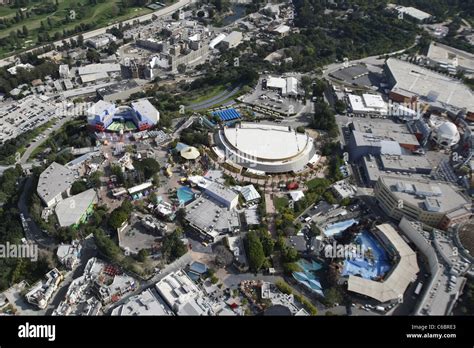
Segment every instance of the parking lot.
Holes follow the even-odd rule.
[[[242,97],[241,101],[255,107],[253,109],[258,114],[285,117],[294,115],[299,113],[304,109],[304,104],[300,101],[294,98],[284,97],[281,96],[278,91],[274,91],[270,89],[263,89],[261,80],[252,92]]]
[[[383,71],[381,68],[373,66],[368,66],[362,64],[358,64],[337,70],[329,75],[345,83],[354,85],[355,86],[372,88],[373,85],[376,88],[378,88],[382,82],[383,78]]]
[[[119,237],[120,247],[128,249],[131,253],[136,253],[140,250],[145,249],[151,249],[159,243],[160,243],[161,237],[158,233],[153,232],[145,228],[141,221],[142,217],[135,214],[132,218],[129,226],[119,233]]]
[[[52,103],[43,101],[34,96],[26,97],[19,103],[16,101],[5,105],[0,108],[0,143],[15,137],[20,134],[38,127],[56,117],[56,106]]]

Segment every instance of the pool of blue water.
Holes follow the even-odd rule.
[[[180,187],[177,191],[177,196],[180,203],[184,203],[185,204],[194,199],[194,193],[190,188],[186,187]]]
[[[345,259],[342,274],[343,276],[354,275],[358,275],[366,279],[373,279],[384,275],[391,269],[391,265],[388,253],[385,250],[370,232],[363,230],[356,238],[355,242],[360,245],[364,246],[365,252],[363,256],[361,255],[352,259]]]
[[[358,222],[357,220],[353,219],[349,219],[332,224],[328,225],[323,231],[325,235],[329,237],[330,236],[336,235],[340,233],[349,227]]]

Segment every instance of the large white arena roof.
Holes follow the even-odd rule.
[[[302,151],[305,147],[308,140],[308,136],[304,134],[298,133],[295,130],[289,131],[288,127],[278,126],[268,126],[253,124],[242,124],[242,127],[224,129],[225,136],[231,144],[244,153],[262,159],[279,160],[293,157]]]
[[[306,134],[298,133],[293,129],[284,126],[274,125],[265,125],[253,123],[243,123],[233,128],[225,128],[219,131],[216,140],[225,153],[226,158],[234,163],[247,168],[270,173],[297,171],[303,170],[307,163],[310,162],[315,154],[313,139]]]

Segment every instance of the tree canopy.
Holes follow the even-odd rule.
[[[250,269],[256,272],[261,269],[265,260],[265,254],[262,243],[260,239],[255,231],[251,231],[246,235],[245,242],[249,264]]]

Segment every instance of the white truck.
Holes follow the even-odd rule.
[[[416,294],[414,295],[419,295],[422,289],[423,285],[423,283],[421,282],[419,283],[418,284],[414,292]]]

